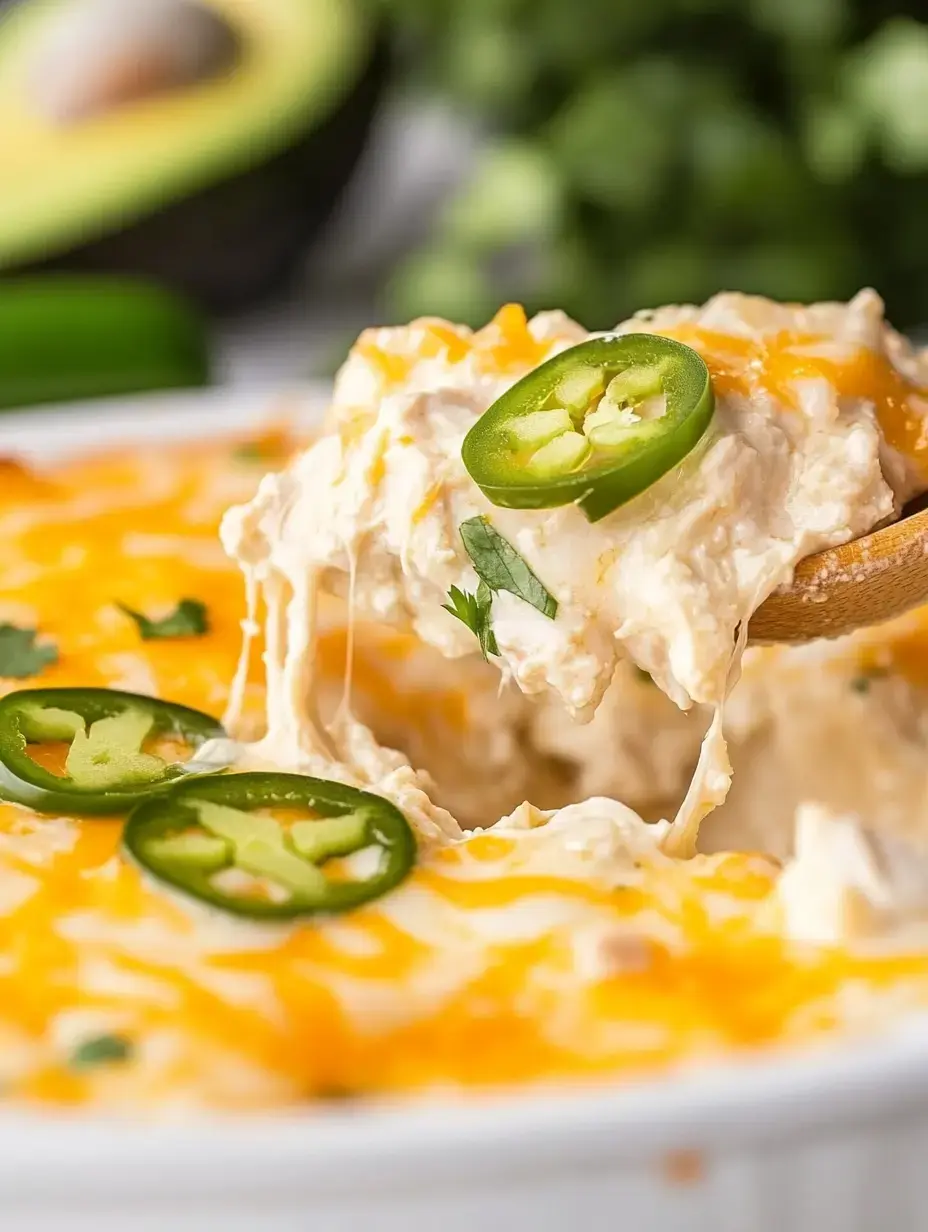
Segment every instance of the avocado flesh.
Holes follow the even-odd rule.
[[[33,0],[0,23],[0,165],[16,169],[0,196],[0,271],[55,269],[133,273],[157,279],[214,309],[237,309],[263,296],[291,274],[302,249],[328,217],[363,148],[385,74],[385,52],[350,0],[207,0],[240,34],[246,49],[239,73],[174,94],[134,103],[82,125],[55,129],[24,110],[16,72],[44,24],[35,15],[42,7]]]
[[[86,273],[126,273],[150,279],[179,292],[209,310],[222,314],[242,310],[274,294],[300,273],[301,256],[330,217],[364,148],[386,73],[386,54],[380,46],[349,96],[324,124],[260,167],[210,186],[94,241],[48,259],[15,268],[16,273],[59,271]]]

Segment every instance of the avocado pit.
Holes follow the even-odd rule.
[[[241,55],[241,41],[232,26],[210,6],[188,0],[72,0],[40,45],[30,73],[29,90],[34,108],[57,125],[75,123],[137,101],[197,85],[231,71]]]
[[[288,283],[301,268],[303,255],[324,226],[364,147],[390,64],[373,7],[353,0],[159,0],[159,29],[169,26],[169,46],[177,46],[176,28],[190,18],[221,19],[221,31],[195,61],[170,59],[171,70],[112,78],[110,67],[126,46],[126,30],[137,31],[129,45],[150,49],[157,39],[138,36],[153,0],[32,0],[7,6],[0,0],[0,266],[3,275],[55,272],[129,274],[171,288],[218,312],[252,306]]]

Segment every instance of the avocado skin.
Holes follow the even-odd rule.
[[[126,226],[41,262],[25,265],[7,274],[52,271],[119,273],[142,276],[181,293],[211,312],[225,314],[249,308],[283,289],[299,271],[301,257],[329,220],[364,150],[389,71],[390,55],[387,40],[377,40],[368,64],[340,105],[324,122],[263,163],[149,213]]]

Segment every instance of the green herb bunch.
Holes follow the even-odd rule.
[[[438,218],[433,232],[396,275],[389,293],[397,318],[432,312],[482,322],[502,297],[522,298],[532,307],[563,306],[590,327],[605,327],[637,309],[667,302],[698,301],[725,287],[799,300],[846,297],[865,284],[877,286],[901,328],[928,323],[928,18],[921,0],[385,0],[411,62],[437,89],[485,123],[490,135],[475,175]]]

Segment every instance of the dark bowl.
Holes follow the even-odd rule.
[[[329,220],[364,151],[388,73],[390,57],[385,39],[380,39],[353,89],[325,122],[261,164],[150,213],[113,232],[42,261],[22,266],[9,274],[55,270],[140,275],[186,295],[213,313],[227,313],[250,307],[284,288],[297,272],[302,258]]]

